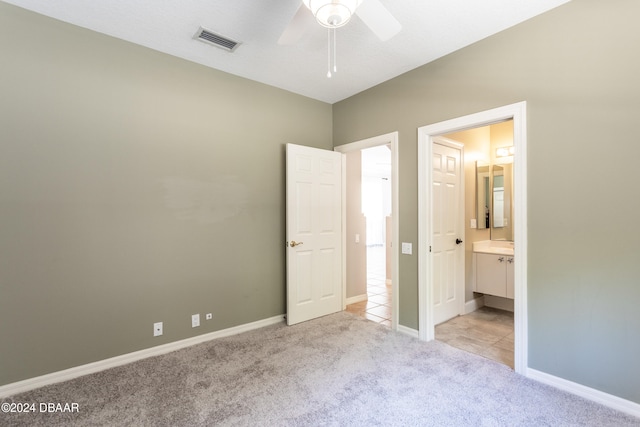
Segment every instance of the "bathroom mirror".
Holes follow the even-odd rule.
[[[490,229],[490,240],[496,240],[513,241],[513,180],[512,176],[513,168],[513,163],[509,162],[497,164],[491,164],[481,161],[476,161],[476,216],[478,229]]]
[[[492,184],[493,228],[502,228],[508,223],[508,219],[505,218],[504,199],[504,168],[498,164],[493,166],[492,174],[493,180]]]
[[[513,185],[512,173],[513,169],[513,162],[491,165],[491,200],[490,211],[493,213],[490,215],[491,231],[491,240],[502,240],[513,241],[513,193],[512,189]]]
[[[488,162],[476,161],[476,207],[477,229],[486,229],[490,228],[490,214],[489,216],[491,202],[490,179],[490,166]]]

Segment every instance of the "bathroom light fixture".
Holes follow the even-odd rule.
[[[331,69],[331,62],[333,56],[333,72],[337,72],[336,55],[336,28],[342,27],[349,22],[357,7],[361,4],[362,0],[303,0],[304,5],[312,12],[318,23],[328,29],[328,68],[327,77],[331,78],[332,74]],[[332,29],[333,31],[333,44],[332,41]]]
[[[511,147],[500,147],[496,149],[496,157],[504,157],[513,156],[515,151],[514,146],[509,146]]]

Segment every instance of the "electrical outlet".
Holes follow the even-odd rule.
[[[153,336],[161,336],[163,333],[163,322],[158,322],[153,324]]]
[[[192,317],[192,327],[194,328],[200,326],[200,315],[198,314],[193,314]]]
[[[212,317],[212,313],[207,313],[206,316],[206,320],[211,320],[213,316]]]

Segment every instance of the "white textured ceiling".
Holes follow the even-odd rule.
[[[16,0],[1,0],[32,11],[223,71],[326,102],[334,103],[565,3],[570,0],[380,0],[402,25],[402,32],[385,42],[381,42],[356,16],[337,32],[337,73],[327,79],[327,29],[314,24],[295,45],[279,46],[278,39],[300,5],[300,0]],[[192,38],[200,26],[243,43],[234,52],[230,53]]]

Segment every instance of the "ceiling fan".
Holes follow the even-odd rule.
[[[352,16],[356,14],[381,41],[385,41],[396,35],[402,29],[401,25],[379,0],[302,0],[302,3],[278,40],[279,45],[289,45],[294,44],[301,39],[307,29],[314,25],[314,20],[322,26],[328,28],[329,48],[329,70],[326,76],[331,77],[331,30],[333,30],[333,37],[334,73],[337,69],[335,62],[335,29],[343,26],[348,23]]]

